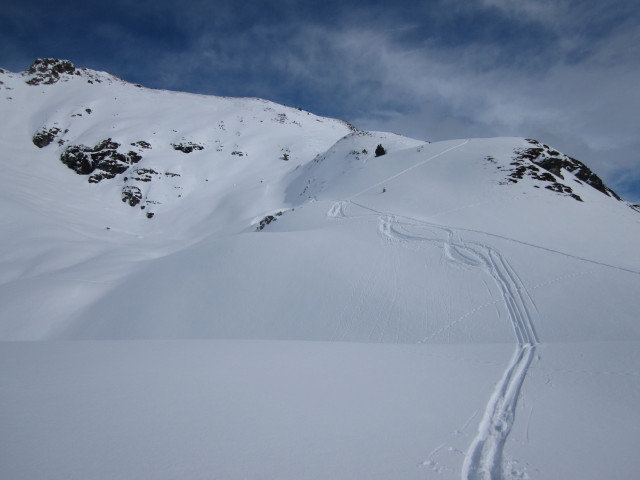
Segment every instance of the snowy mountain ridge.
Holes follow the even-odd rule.
[[[543,478],[629,478],[635,470],[639,358],[640,216],[584,164],[536,140],[521,138],[458,139],[431,143],[384,132],[360,131],[350,124],[259,99],[213,97],[147,89],[102,72],[79,69],[67,60],[39,59],[22,74],[0,70],[0,162],[0,332],[3,375],[13,386],[5,388],[3,429],[22,440],[0,447],[0,464],[10,478],[179,478],[264,478],[461,478],[465,480]],[[35,399],[32,383],[46,385],[53,401]],[[50,418],[47,429],[29,418]],[[57,340],[62,342],[9,342],[17,340]]]
[[[84,119],[73,119],[94,114],[94,109],[86,105],[76,105],[69,118],[58,109],[42,122],[41,128],[33,133],[32,143],[42,149],[53,144],[58,146],[57,152],[62,162],[80,175],[89,175],[89,182],[96,183],[128,172],[121,194],[122,201],[132,206],[139,205],[142,210],[149,204],[158,204],[157,200],[146,198],[149,189],[143,183],[161,179],[163,175],[174,178],[181,175],[173,172],[159,172],[144,163],[133,169],[153,148],[154,140],[148,134],[142,139],[123,144],[113,140],[110,132],[102,126],[96,128]],[[606,194],[617,195],[605,186],[597,176],[577,160],[564,156],[547,146],[533,140],[530,147],[519,152],[510,165],[515,166],[506,180],[514,183],[524,175],[538,171],[534,165],[520,165],[528,160],[545,169],[544,178],[551,182],[546,188],[570,195],[571,187],[556,181],[563,178],[561,170],[578,171],[577,177]],[[91,84],[105,82],[108,86],[115,82],[124,88],[133,86],[107,73],[77,68],[68,60],[38,59],[24,72],[19,74],[29,86],[51,85],[58,82],[81,81]],[[160,147],[169,147],[187,154],[205,149],[208,138],[191,134],[191,137],[172,135],[173,141]],[[78,137],[78,127],[93,131],[94,135],[99,128],[106,130],[94,144],[83,145]],[[281,124],[289,123],[303,127],[299,120],[287,118],[287,113],[273,110],[274,105],[267,105],[263,111],[274,111],[273,120]],[[221,153],[230,142],[225,135],[217,135],[210,147],[214,147],[217,153]],[[113,117],[133,116],[131,106],[123,104],[118,111],[110,112]],[[284,143],[277,155],[284,160],[291,159],[291,147]],[[241,151],[238,142],[232,142],[231,155],[242,157],[250,153]],[[234,134],[239,138],[246,127],[243,117],[238,117],[239,124]],[[219,119],[217,126],[221,131],[226,131],[225,119]],[[4,89],[13,89],[11,81],[3,81]],[[189,114],[202,118],[205,114],[193,111]],[[287,109],[290,116],[298,114],[299,110]],[[366,146],[371,146],[371,142],[362,142],[365,146],[362,151],[367,153]],[[372,135],[367,132],[358,132],[362,136]],[[6,74],[12,81],[16,75]],[[346,124],[352,132],[356,127]],[[208,119],[206,123],[214,123],[215,119]],[[164,113],[171,115],[176,113],[168,111]],[[314,118],[320,122],[329,120]],[[179,133],[174,128],[170,133]],[[135,88],[143,88],[136,83]]]
[[[150,258],[161,259],[178,252],[204,248],[200,243],[242,239],[247,232],[276,233],[291,222],[312,223],[323,232],[326,219],[317,219],[315,203],[327,202],[328,218],[346,217],[358,198],[372,198],[366,207],[396,217],[400,214],[503,237],[607,264],[620,265],[619,255],[599,248],[600,242],[576,242],[577,238],[606,236],[601,226],[587,220],[602,211],[602,222],[620,223],[620,229],[637,225],[636,214],[584,164],[532,139],[483,139],[430,143],[383,132],[363,132],[346,123],[258,99],[234,99],[149,90],[104,73],[77,68],[68,61],[41,58],[22,74],[1,73],[6,115],[1,126],[8,173],[3,179],[5,218],[15,219],[3,230],[8,254],[3,275],[10,321],[3,324],[5,338],[47,338],[74,317],[99,319],[127,315],[109,308],[88,314],[71,301],[52,301],[50,334],[31,329],[33,314],[11,288],[26,282],[42,283],[43,297],[59,295],[43,275],[58,275],[81,262],[97,262],[104,255],[125,255],[131,259],[111,264],[117,287]],[[219,305],[216,299],[190,316],[198,327],[175,325],[179,336],[217,336],[216,326],[195,320],[200,316],[223,310],[226,324],[238,316],[249,319],[249,313]],[[93,291],[78,297],[92,305],[108,292],[73,281],[72,291]],[[227,334],[254,337],[252,327],[238,320]],[[415,300],[406,300],[402,317],[420,318]],[[260,298],[264,289],[262,275],[256,275],[256,284],[244,293]],[[398,336],[406,343],[432,337],[428,331]],[[318,318],[301,338],[316,339],[315,331],[328,320]],[[293,331],[282,325],[266,335],[289,338]],[[382,284],[379,299],[371,305],[374,310],[389,300]],[[272,315],[276,325],[283,323],[279,307],[273,305]],[[630,253],[634,236],[617,238]],[[220,296],[222,302],[237,297],[239,289]],[[319,317],[345,315],[322,308]],[[376,145],[383,145],[387,154],[376,157]],[[138,293],[145,308],[155,302]],[[239,288],[226,280],[220,291]],[[32,240],[34,230],[47,241]],[[148,334],[165,336],[155,326]],[[444,320],[452,313],[446,310],[437,315]],[[223,270],[236,270],[232,259]],[[303,288],[300,299],[315,291]],[[347,245],[359,235],[353,234],[341,245]],[[336,264],[330,276],[344,270]],[[196,306],[204,300],[194,298],[189,303]],[[265,255],[258,244],[250,249]],[[136,285],[155,281],[136,279]],[[253,237],[248,244],[266,241]],[[299,235],[294,231],[284,245]],[[348,273],[341,281],[353,282]],[[352,339],[370,338],[359,333]],[[336,228],[328,223],[327,234]],[[323,333],[319,339],[334,339]]]

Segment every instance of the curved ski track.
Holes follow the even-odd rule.
[[[326,215],[335,218],[350,218],[345,209],[350,203],[369,211],[378,218],[378,233],[389,240],[404,242],[425,242],[443,249],[445,257],[450,262],[473,268],[481,268],[491,277],[501,293],[503,303],[507,311],[517,344],[515,351],[502,377],[495,387],[478,426],[478,430],[465,456],[462,467],[462,480],[503,480],[503,450],[509,434],[514,423],[518,399],[529,367],[534,357],[539,340],[533,319],[537,309],[519,276],[502,254],[493,247],[479,243],[462,241],[457,230],[449,227],[413,218],[384,213],[356,203],[352,199],[371,189],[403,174],[431,160],[434,156],[420,162],[345,200],[334,203]],[[421,235],[407,229],[407,227],[429,232],[434,235]],[[466,141],[435,156],[439,156],[463,145]],[[436,232],[445,233],[445,238],[438,236]]]

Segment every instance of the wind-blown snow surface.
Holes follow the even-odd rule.
[[[5,433],[0,449],[0,473],[6,478],[453,478],[476,479],[633,477],[640,465],[632,449],[640,429],[639,341],[640,215],[625,203],[595,188],[568,170],[546,171],[526,150],[536,148],[557,160],[567,158],[545,146],[519,138],[467,139],[428,143],[380,132],[357,132],[347,124],[256,99],[229,99],[147,90],[98,72],[80,71],[50,85],[26,85],[27,74],[2,73],[0,212],[0,338],[7,340],[62,340],[66,342],[4,343],[0,350],[0,426]],[[127,170],[93,184],[59,160],[70,145],[95,146],[107,139],[143,157]],[[31,141],[34,133],[56,128],[54,141],[40,149]],[[140,203],[131,207],[120,198],[134,186],[140,190]],[[187,154],[172,145],[203,147]],[[388,154],[374,157],[378,143]]]

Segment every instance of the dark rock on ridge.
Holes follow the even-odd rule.
[[[265,217],[260,221],[258,226],[255,230],[259,231],[263,230],[266,226],[267,225],[277,220],[276,216],[277,217],[281,216],[284,212],[278,212],[274,215],[269,215]]]
[[[33,77],[25,82],[30,85],[53,84],[59,81],[62,75],[80,75],[80,71],[68,60],[61,60],[52,58],[36,59],[26,72]]]
[[[565,179],[560,171],[565,170],[571,172],[575,177],[604,194],[620,200],[621,199],[614,191],[607,187],[601,179],[585,165],[576,159],[562,154],[546,145],[534,140],[528,139],[527,141],[535,147],[522,150],[518,153],[522,158],[526,158],[558,177]]]
[[[562,182],[564,178],[562,171],[564,170],[572,173],[576,178],[606,195],[621,200],[616,193],[604,185],[601,179],[587,167],[576,159],[566,156],[546,145],[531,139],[525,140],[533,146],[515,150],[513,160],[510,164],[513,168],[509,168],[509,174],[504,183],[515,183],[527,176],[539,181],[547,183],[544,188],[573,198],[578,201],[583,201],[581,197],[573,192],[571,187]]]

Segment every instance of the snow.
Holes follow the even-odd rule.
[[[640,466],[631,451],[638,433],[640,306],[640,217],[629,205],[595,189],[565,171],[555,180],[582,200],[545,188],[549,183],[529,175],[511,182],[515,152],[532,145],[521,138],[463,139],[430,143],[388,133],[355,131],[346,123],[262,100],[209,97],[139,88],[102,72],[83,71],[51,85],[29,86],[22,74],[0,73],[0,153],[4,171],[0,179],[0,429],[0,476],[4,478],[393,478],[482,479],[631,478]],[[110,137],[123,153],[134,148],[144,158],[127,172],[93,185],[60,162],[59,155],[70,145],[94,146]],[[54,143],[39,149],[30,138],[45,125],[63,131]],[[138,186],[143,202],[134,207],[120,201],[123,186]],[[186,154],[171,145],[188,141],[204,148]],[[148,169],[151,181],[136,180],[135,168]],[[258,231],[257,226],[269,214],[276,219]],[[388,154],[375,158],[376,145],[383,144]],[[130,144],[148,141],[150,150]]]
[[[169,342],[81,342],[8,344],[1,350],[3,387],[2,412],[12,411],[3,421],[2,469],[6,478],[174,478],[181,475],[191,478],[352,478],[365,476],[423,478],[426,472],[420,464],[445,431],[441,416],[460,427],[478,405],[458,393],[461,380],[487,394],[492,376],[499,375],[501,355],[508,347],[471,346],[460,349],[472,358],[461,358],[446,348],[423,349],[416,346],[391,346],[370,344],[282,342],[173,341]],[[438,366],[444,362],[453,366],[459,374],[452,378]]]
[[[501,378],[514,348],[509,344],[423,345],[386,345],[367,343],[191,340],[187,341],[104,341],[4,343],[0,349],[0,415],[3,433],[0,442],[0,468],[3,478],[23,479],[202,478],[374,478],[461,478],[461,466],[492,393],[494,383]],[[638,342],[616,343],[555,343],[538,346],[539,358],[532,358],[504,455],[511,469],[502,478],[604,478],[633,478],[639,465],[636,454],[638,387]]]

